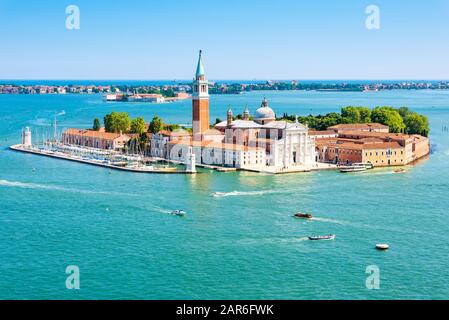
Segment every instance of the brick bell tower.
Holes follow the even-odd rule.
[[[204,67],[202,59],[202,52],[200,49],[199,58],[195,78],[193,82],[192,107],[192,119],[193,137],[196,142],[202,140],[202,135],[205,131],[209,129],[210,124],[209,117],[209,103],[208,82],[205,77]]]

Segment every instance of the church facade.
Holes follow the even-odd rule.
[[[201,50],[193,83],[192,106],[192,135],[185,135],[181,138],[172,139],[164,145],[166,157],[172,160],[185,161],[189,154],[189,150],[193,150],[197,163],[263,171],[263,169],[269,167],[275,172],[286,170],[307,170],[315,166],[315,138],[309,135],[308,127],[298,122],[277,121],[275,113],[269,104],[267,99],[263,99],[261,104],[252,117],[248,107],[243,111],[243,119],[234,119],[232,108],[228,110],[226,120],[211,127],[209,117],[209,103],[208,82],[206,78]]]

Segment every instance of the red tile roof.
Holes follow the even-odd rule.
[[[74,135],[78,136],[95,138],[100,139],[109,140],[113,140],[120,137],[122,135],[118,133],[112,133],[100,131],[81,129],[70,128],[65,131],[64,134],[69,135]]]
[[[211,141],[212,140],[200,141],[191,141],[191,139],[183,139],[181,140],[173,141],[169,142],[169,144],[176,145],[181,145],[197,147],[204,147],[220,149],[240,151],[261,151],[265,149],[260,147],[255,147],[245,146],[237,144],[233,144]]]
[[[166,136],[176,137],[183,136],[190,136],[191,134],[189,132],[185,131],[174,131],[162,130],[158,132],[160,133],[159,134]]]
[[[341,129],[345,130],[349,130],[354,129],[354,130],[361,129],[388,129],[389,127],[385,125],[378,123],[361,123],[359,124],[340,124],[333,126],[332,126],[327,129],[334,129],[341,130]]]

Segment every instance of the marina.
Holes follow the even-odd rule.
[[[193,172],[183,170],[179,170],[176,168],[157,168],[153,166],[143,165],[144,164],[139,165],[139,162],[119,161],[82,157],[73,155],[59,151],[53,151],[35,148],[27,148],[22,145],[14,145],[9,148],[15,151],[54,158],[76,162],[117,170],[129,172],[140,173],[167,174],[192,174]]]

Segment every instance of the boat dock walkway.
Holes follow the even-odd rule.
[[[321,163],[317,163],[313,166],[309,165],[300,165],[292,166],[287,168],[275,167],[243,167],[242,170],[253,172],[263,173],[268,174],[279,174],[298,173],[302,173],[315,171],[328,170],[336,170],[337,166],[333,164]]]
[[[214,165],[204,164],[200,163],[196,163],[195,166],[198,167],[202,167],[200,168],[215,170],[219,172],[233,172],[237,171],[237,168],[230,167],[226,167]],[[151,157],[149,161],[152,162],[166,162],[178,165],[183,165],[184,163],[180,161],[174,160],[170,160],[163,158]]]
[[[164,174],[191,174],[193,173],[183,170],[176,170],[161,168],[156,168],[132,167],[134,168],[118,166],[106,163],[98,162],[95,161],[72,157],[70,155],[66,155],[62,153],[58,153],[47,151],[26,147],[20,144],[10,146],[10,149],[15,151],[49,157],[61,159],[76,162],[103,167],[110,169],[130,172],[141,173]]]

